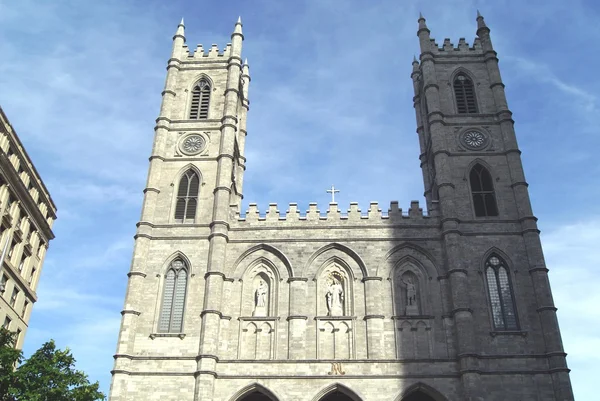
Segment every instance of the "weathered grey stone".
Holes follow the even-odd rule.
[[[240,213],[248,100],[249,68],[241,65],[241,23],[237,24],[230,44],[221,55],[214,46],[207,55],[198,49],[191,58],[184,44],[182,25],[175,35],[138,231],[110,392],[112,401],[147,400],[236,400],[258,390],[269,399],[315,401],[334,391],[362,400],[399,400],[417,390],[435,400],[573,400],[572,392],[535,221],[531,209],[511,119],[487,29],[478,18],[478,38],[472,48],[462,39],[455,49],[448,39],[440,49],[430,38],[424,19],[419,19],[420,62],[414,62],[412,74],[428,214],[414,201],[404,214],[396,201],[382,207],[373,202],[363,215],[354,202],[346,215],[333,202],[322,215],[315,203],[303,215],[293,203],[283,214],[275,203],[262,210],[252,203],[245,215]],[[494,252],[507,263],[519,326],[507,331],[494,329],[483,263]],[[182,258],[190,268],[182,333],[157,333],[167,267],[174,258]],[[468,172],[477,161],[491,171],[499,216],[475,218]],[[202,176],[197,214],[192,224],[177,223],[174,218],[179,179],[191,167]],[[456,71],[462,71],[474,80],[478,114],[457,114],[452,84]],[[213,87],[208,120],[187,120],[191,87],[201,77],[207,78]],[[178,142],[184,133],[198,132],[206,137],[206,153],[191,157],[179,153]],[[268,286],[268,297],[260,313],[256,313],[258,279]],[[477,129],[485,139],[466,148],[463,132]],[[414,291],[398,283],[403,274],[416,280]],[[340,304],[333,314],[332,298]],[[341,286],[331,293],[332,282]]]

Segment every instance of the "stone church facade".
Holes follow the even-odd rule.
[[[512,120],[487,26],[478,14],[477,37],[471,47],[461,38],[456,48],[447,38],[441,47],[431,37],[423,16],[419,20],[420,61],[414,60],[412,76],[427,212],[415,201],[405,211],[394,201],[384,210],[375,202],[362,212],[354,202],[346,213],[330,202],[325,213],[312,203],[304,214],[293,203],[282,213],[274,203],[261,212],[254,203],[244,215],[240,213],[245,165],[246,123],[248,111],[249,66],[241,57],[243,34],[239,19],[226,49],[198,47],[193,53],[186,47],[183,20],[175,35],[152,152],[141,217],[138,226],[110,393],[111,401],[156,400],[214,400],[225,401],[290,400],[447,401],[470,400],[574,400],[536,222],[531,207]]]

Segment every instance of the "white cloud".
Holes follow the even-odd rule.
[[[364,212],[370,200],[379,200],[382,210],[396,198],[406,210],[410,200],[423,198],[409,74],[413,54],[418,54],[415,22],[421,9],[438,44],[447,36],[456,44],[460,36],[473,43],[476,5],[483,9],[502,60],[509,61],[501,67],[516,84],[506,90],[520,100],[522,82],[531,82],[541,112],[525,101],[513,109],[517,123],[529,129],[518,132],[520,147],[535,150],[524,154],[525,162],[537,167],[527,173],[542,208],[541,221],[575,221],[595,210],[594,150],[599,146],[597,136],[574,136],[583,119],[597,115],[597,84],[593,82],[595,63],[579,63],[576,75],[563,65],[575,66],[574,58],[556,56],[582,46],[578,59],[595,56],[588,49],[597,37],[593,23],[559,26],[564,42],[546,40],[557,17],[582,21],[591,18],[580,3],[543,2],[543,7],[511,2],[464,1],[380,2],[369,4],[347,1],[280,2],[259,1],[233,6],[229,3],[184,4],[149,1],[143,5],[115,0],[96,2],[0,0],[0,97],[4,107],[58,205],[57,238],[51,243],[26,344],[29,350],[51,337],[72,348],[80,366],[107,390],[120,317],[136,221],[139,212],[153,134],[173,31],[181,15],[186,16],[188,42],[217,43],[222,47],[238,13],[230,9],[239,7],[245,23],[244,55],[250,58],[252,78],[244,201],[257,201],[262,208],[276,200],[283,212],[288,202],[318,201],[323,212],[329,199],[325,191],[333,182],[343,190],[338,199],[343,210],[350,201],[359,201]],[[577,395],[594,394],[591,364],[598,364],[597,280],[590,267],[597,264],[598,231],[593,228],[598,219],[551,230],[543,237],[556,301]],[[557,104],[571,106],[559,110],[565,125],[558,127],[551,118],[558,114]],[[556,200],[571,192],[569,207]],[[594,120],[587,133],[598,133]],[[569,188],[558,191],[556,181]]]
[[[567,362],[572,370],[571,378],[577,399],[591,399],[585,396],[595,394],[594,380],[596,370],[589,367],[600,365],[600,310],[598,306],[600,302],[600,279],[596,267],[600,258],[600,216],[596,215],[584,221],[556,227],[543,236],[543,242],[555,303],[558,308],[558,316],[565,349],[568,354]]]
[[[540,81],[544,83],[549,83],[557,89],[577,100],[579,104],[584,106],[584,110],[586,113],[597,111],[597,107],[598,97],[594,94],[574,84],[570,83],[565,79],[557,76],[549,65],[522,57],[514,56],[505,56],[504,58],[508,61],[516,64],[517,69],[526,74],[530,78]]]

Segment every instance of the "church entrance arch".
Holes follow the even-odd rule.
[[[435,399],[428,395],[420,391],[416,391],[402,398],[402,401],[436,401]]]
[[[258,391],[254,391],[246,395],[239,399],[239,401],[273,401],[273,399],[266,395]]]
[[[323,397],[320,401],[356,401],[356,400],[343,393],[339,391],[335,391],[330,393]]]

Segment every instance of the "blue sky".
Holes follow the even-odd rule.
[[[499,58],[510,107],[513,112],[535,214],[537,214],[577,400],[594,400],[597,367],[600,363],[600,280],[596,274],[600,253],[599,166],[594,155],[600,144],[598,123],[600,82],[597,75],[598,53],[593,51],[600,38],[600,3],[589,1],[532,0],[456,1],[240,1],[150,1],[0,0],[0,102],[28,151],[59,209],[54,241],[50,244],[26,341],[25,352],[29,354],[50,337],[73,350],[81,368],[108,390],[134,236],[144,185],[172,36],[181,17],[185,17],[188,46],[217,44],[224,48],[239,14],[243,18],[245,38],[243,55],[248,57],[252,76],[247,146],[248,169],[245,178],[245,202],[257,202],[263,211],[273,201],[284,211],[289,202],[298,202],[303,210],[314,200],[325,210],[329,198],[325,191],[333,182],[343,191],[336,197],[342,209],[357,200],[365,211],[370,200],[378,200],[385,210],[392,199],[407,208],[411,199],[423,200],[410,75],[412,56],[418,53],[416,17],[422,11],[438,44],[447,36],[456,44],[461,36],[473,43],[477,8],[486,17]]]

